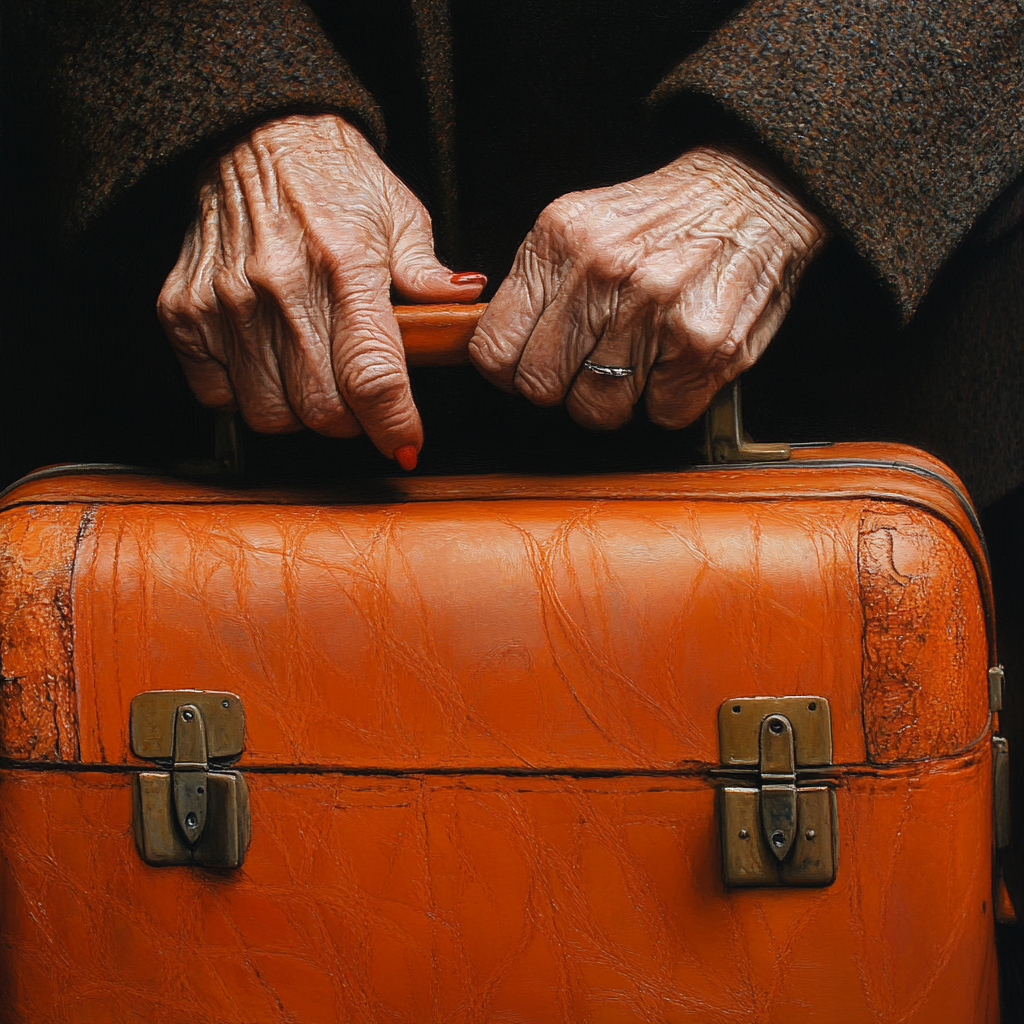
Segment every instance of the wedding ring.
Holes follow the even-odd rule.
[[[631,367],[616,367],[603,365],[594,363],[587,359],[583,364],[583,368],[587,370],[600,375],[618,378],[626,378],[634,375],[634,369]]]

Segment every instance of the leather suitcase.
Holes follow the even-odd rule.
[[[887,444],[795,448],[787,462],[697,467],[676,473],[565,478],[487,477],[385,479],[304,494],[191,484],[113,468],[46,469],[11,489],[1,501],[0,944],[3,1020],[22,1022],[443,1022],[811,1021],[996,1022],[999,1016],[994,933],[1007,751],[995,731],[1000,692],[986,557],[972,507],[949,470],[921,452]]]

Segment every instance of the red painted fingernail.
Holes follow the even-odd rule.
[[[452,275],[450,281],[453,285],[485,285],[487,281],[486,275],[475,272],[457,273]]]
[[[395,459],[403,470],[407,471],[411,471],[416,468],[418,451],[414,445],[406,445],[397,449],[394,454]]]

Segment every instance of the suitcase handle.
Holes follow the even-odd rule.
[[[447,304],[393,307],[400,328],[407,361],[410,366],[435,366],[469,364],[468,343],[480,318],[487,307],[486,302],[470,305]]]

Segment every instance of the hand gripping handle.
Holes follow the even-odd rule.
[[[398,306],[394,310],[402,335],[407,361],[410,366],[432,366],[465,364],[469,362],[467,345],[486,306],[486,302],[472,305],[444,305]],[[790,445],[783,443],[755,443],[748,438],[743,429],[739,382],[733,380],[719,392],[707,412],[707,458],[709,462],[733,463],[786,461],[790,456]]]
[[[401,333],[408,365],[415,367],[464,365],[469,363],[468,344],[487,303],[468,305],[446,304],[393,307]],[[757,444],[750,442],[743,431],[738,382],[734,381],[721,390],[707,413],[707,457],[710,462],[744,462],[783,461],[789,458],[790,448],[785,444]],[[242,471],[240,426],[237,414],[222,414],[218,422],[215,463],[227,476],[240,476]]]

